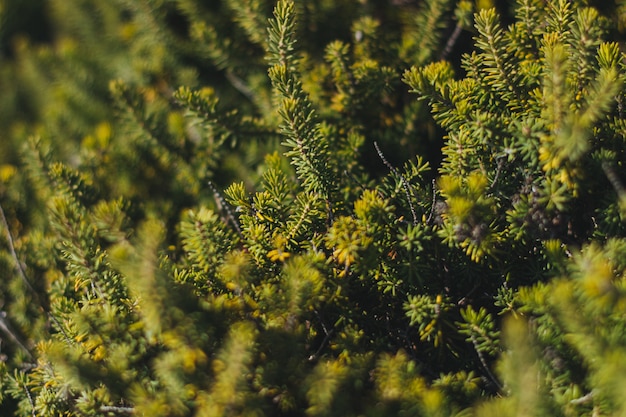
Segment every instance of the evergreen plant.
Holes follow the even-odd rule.
[[[47,0],[49,32],[38,45],[18,37],[11,48],[0,31],[7,66],[0,73],[3,143],[0,164],[0,414],[51,417],[63,416],[626,416],[626,178],[623,173],[626,156],[626,58],[620,48],[622,3],[594,5],[582,0],[519,0],[514,4],[461,0],[388,1],[192,0]],[[17,0],[0,11],[6,21]]]

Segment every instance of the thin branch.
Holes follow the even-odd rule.
[[[256,95],[244,81],[233,73],[233,72],[229,70],[225,72],[225,75],[230,84],[250,101],[254,103]]]
[[[432,203],[430,213],[427,219],[426,223],[430,226],[435,211],[436,201],[436,181],[434,178],[432,181]]]
[[[326,204],[327,216],[328,216],[327,227],[329,228],[333,225],[334,221],[333,205],[329,198],[325,199]]]
[[[490,190],[493,190],[498,180],[502,170],[504,164],[504,160],[501,156],[498,160],[496,174],[493,179],[491,184],[489,187]]]
[[[574,399],[570,400],[570,403],[575,405],[584,404],[588,403],[593,400],[594,395],[594,391],[592,391],[581,397]]]
[[[215,184],[211,181],[208,181],[208,185],[212,191],[215,199],[218,205],[219,209],[226,213],[226,216],[228,220],[233,226],[236,230],[239,235],[242,236],[242,232],[240,226],[231,209],[228,203],[227,203]]]
[[[462,26],[459,22],[456,26],[453,32],[449,38],[439,58],[441,60],[445,60],[450,53],[451,53],[463,30]]]
[[[71,343],[71,340],[56,317],[50,312],[46,310],[45,306],[38,293],[31,284],[28,278],[23,265],[20,260],[15,249],[14,240],[10,231],[8,223],[1,203],[0,205],[0,221],[5,230],[6,238],[19,275],[26,286],[31,293],[36,303],[45,311],[47,315],[57,326],[67,341]],[[30,356],[30,351],[26,350]],[[23,346],[25,345],[21,344],[19,345]]]
[[[26,345],[16,333],[12,328],[7,319],[7,315],[5,311],[0,311],[0,330],[4,333],[17,345],[27,354],[29,359],[34,359],[32,354]]]
[[[101,406],[99,410],[102,413],[107,413],[128,414],[134,414],[136,410],[132,407],[109,406]]]
[[[321,352],[328,342],[334,333],[335,329],[331,329],[330,331],[326,333],[325,338],[324,338],[316,352],[307,359],[310,361],[315,361],[319,356]]]
[[[486,361],[482,353],[479,348],[478,343],[474,334],[472,333],[471,338],[474,348],[483,367],[486,373],[489,378],[495,385],[499,391],[502,391],[503,387],[490,370]]]
[[[35,290],[30,283],[27,277],[24,267],[20,261],[18,257],[16,252],[13,238],[11,234],[7,220],[3,209],[0,203],[0,220],[5,230],[6,237],[9,247],[11,254],[16,264],[17,269],[20,276],[22,280],[29,290],[36,294]]]
[[[626,190],[623,184],[618,175],[608,161],[604,161],[601,166],[611,184],[614,188],[617,193],[621,198],[626,192]]]
[[[324,338],[316,352],[307,359],[310,361],[315,361],[319,356],[319,355],[328,342],[330,338],[334,333],[335,329],[334,328],[329,331],[324,322],[319,312],[315,309],[315,313],[319,320],[323,331],[326,337]]]
[[[380,149],[376,141],[374,141],[374,145],[378,154],[378,155],[386,167],[387,166],[390,170],[390,171],[399,177],[403,186],[413,219],[413,224],[417,226],[418,222],[416,212],[411,199],[410,187],[406,179],[393,165],[389,163]]]
[[[32,416],[35,417],[36,417],[36,413],[35,406],[33,399],[29,390],[27,386],[24,382],[23,386],[26,392],[27,396],[28,399],[31,406],[32,412]]]
[[[344,170],[343,173],[347,176],[357,185],[364,191],[367,189],[352,173],[347,170]]]

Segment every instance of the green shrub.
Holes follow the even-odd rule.
[[[305,2],[233,0],[219,2],[118,0],[106,3],[49,0],[55,40],[39,46],[20,42],[2,83],[19,74],[2,105],[18,116],[0,119],[6,129],[5,156],[0,167],[1,266],[5,277],[0,284],[0,409],[3,415],[72,416],[233,416],[361,416],[416,415],[537,416],[624,415],[626,264],[624,163],[625,159],[625,59],[618,42],[621,5],[614,5],[612,19],[581,1],[518,0],[508,28],[493,8],[478,8],[470,1],[427,0],[417,7],[410,2],[320,1]],[[16,114],[15,99],[29,104]],[[473,45],[462,44],[473,33]]]

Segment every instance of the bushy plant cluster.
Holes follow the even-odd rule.
[[[626,159],[626,62],[620,41],[625,4],[594,5],[581,0],[518,0],[515,4],[462,0],[386,1],[142,0],[47,0],[47,42],[36,44],[0,31],[7,64],[0,72],[3,137],[0,165],[0,408],[2,415],[35,416],[617,416],[626,414],[626,229],[625,165]],[[12,12],[45,2],[0,3],[0,17],[8,23]]]

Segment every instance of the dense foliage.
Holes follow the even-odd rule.
[[[0,124],[2,128],[0,171],[0,409],[3,416],[390,416],[616,416],[626,414],[626,194],[624,168],[626,161],[626,61],[620,43],[625,4],[561,0],[518,0],[515,4],[448,0],[401,1],[121,0],[102,2],[83,0],[13,1],[0,4],[2,53],[6,64],[0,71]],[[41,24],[20,36],[11,15],[30,10]]]

